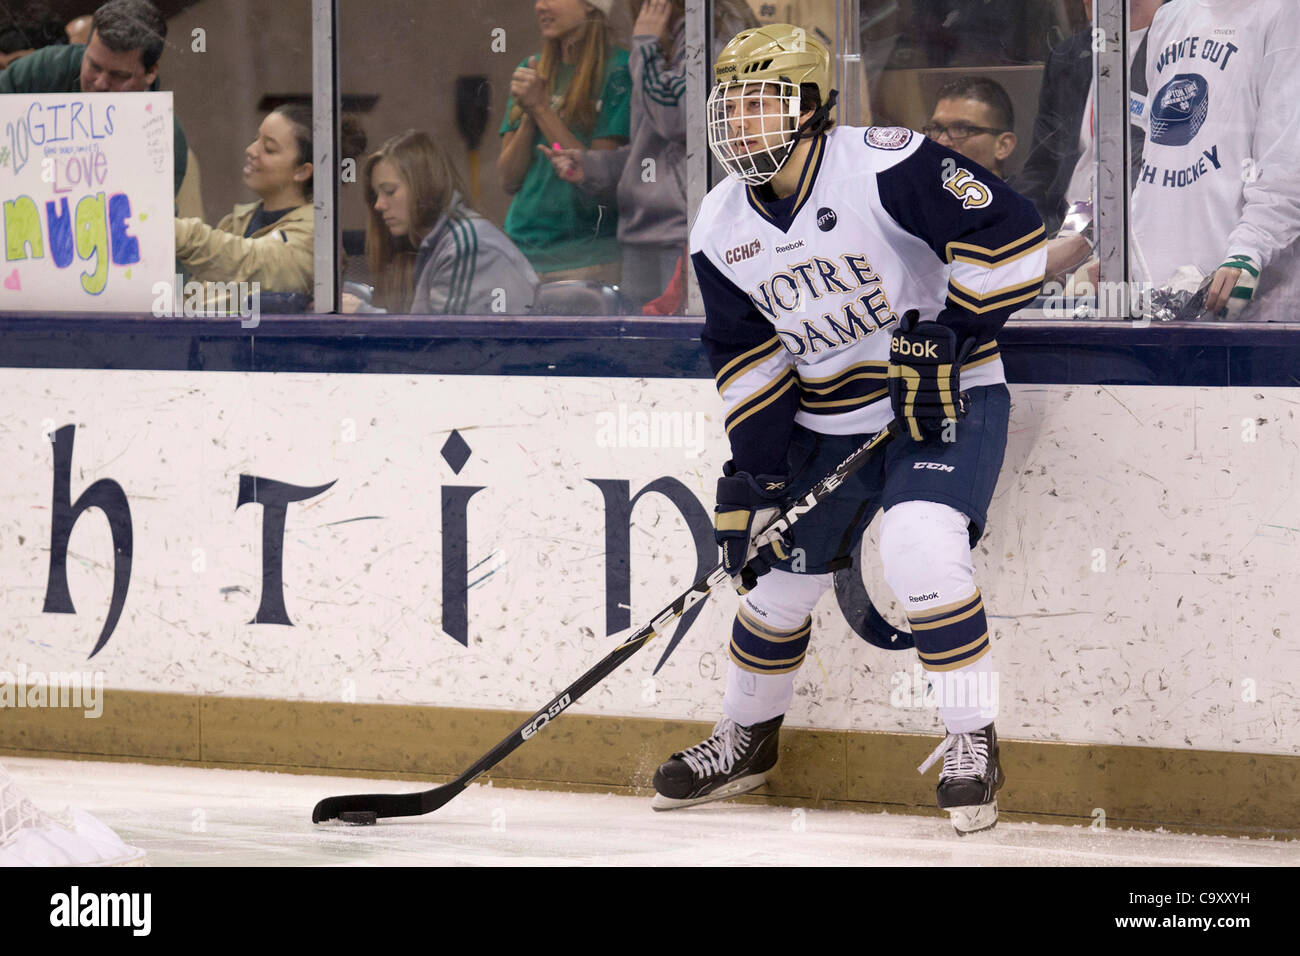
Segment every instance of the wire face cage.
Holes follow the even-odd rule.
[[[717,84],[710,93],[706,106],[709,149],[729,175],[749,185],[758,185],[768,182],[779,170],[793,149],[799,118],[800,92],[797,84],[784,80],[728,81]]]

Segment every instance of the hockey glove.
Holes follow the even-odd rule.
[[[715,513],[715,537],[722,550],[722,562],[740,594],[744,594],[756,585],[758,577],[768,572],[774,564],[786,558],[793,543],[792,539],[775,532],[768,535],[755,536],[780,513],[786,487],[786,478],[774,476],[753,476],[746,472],[736,472],[732,463],[728,461],[724,467],[724,476],[718,480]]]
[[[969,339],[959,350],[954,330],[934,322],[919,323],[919,311],[909,310],[902,318],[898,328],[891,337],[888,382],[891,404],[896,417],[906,422],[912,439],[919,442],[929,433],[940,432],[947,420],[955,422],[964,411],[960,396],[960,367],[974,346],[974,338]]]

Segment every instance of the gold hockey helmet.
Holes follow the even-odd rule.
[[[807,82],[817,86],[822,106],[827,109],[831,101],[830,54],[825,45],[802,28],[787,24],[773,24],[741,31],[723,49],[714,66],[715,85],[706,104],[709,148],[729,175],[754,186],[771,180],[788,158],[798,138],[800,109],[800,85]]]

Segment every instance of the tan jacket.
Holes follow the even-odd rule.
[[[238,205],[213,228],[198,219],[175,219],[176,258],[185,265],[191,279],[215,282],[259,282],[261,292],[297,292],[311,295],[314,290],[314,210],[310,202],[295,208],[279,220],[246,238],[242,235],[259,203]]]

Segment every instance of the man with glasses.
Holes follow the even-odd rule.
[[[1004,88],[994,80],[975,76],[963,76],[944,85],[939,91],[936,104],[929,122],[922,129],[926,136],[950,148],[984,167],[1005,181],[1004,164],[1017,147],[1017,137],[1013,130],[1014,114],[1010,98]]]

